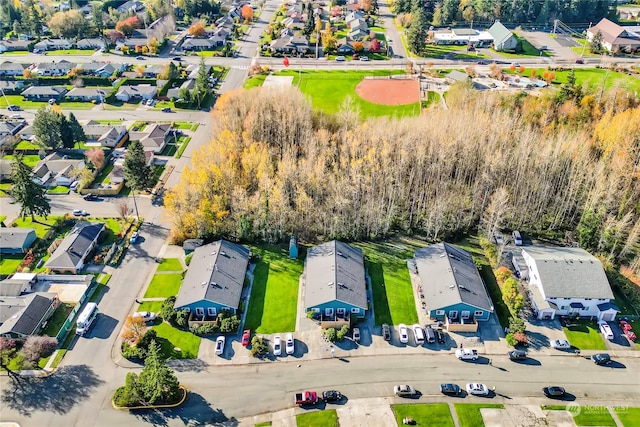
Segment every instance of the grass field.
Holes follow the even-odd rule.
[[[570,47],[571,50],[577,54],[581,56],[588,57],[598,57],[602,56],[599,54],[595,54],[590,52],[588,44],[590,43],[587,40],[574,38],[573,40],[580,44],[582,46],[576,46]]]
[[[175,258],[166,258],[164,259],[163,259],[159,266],[158,265],[157,271],[171,271],[182,272],[183,268],[181,263],[179,259]]]
[[[178,291],[179,291],[182,279],[182,274],[173,274],[155,274],[144,296],[146,298],[162,297],[166,298],[177,295]]]
[[[454,403],[454,407],[457,415],[460,427],[479,427],[484,426],[484,424],[480,410],[482,408],[504,408],[503,404],[462,404]]]
[[[30,141],[24,140],[22,140],[16,145],[15,150],[38,150],[42,147],[41,146]]]
[[[310,412],[296,415],[296,423],[297,427],[337,427],[339,426],[337,413],[335,409],[331,410],[327,410]]]
[[[0,260],[0,276],[6,276],[11,274],[15,272],[18,267],[21,263],[24,257],[24,253],[20,255],[3,255]]]
[[[47,55],[50,56],[73,55],[85,55],[89,56],[94,54],[95,50],[91,49],[62,49],[60,50],[51,50],[47,51]]]
[[[178,149],[176,155],[175,153],[175,158],[179,159],[182,155],[187,147],[191,139],[191,137],[180,137],[180,139],[184,138]]]
[[[23,162],[28,166],[32,168],[34,168],[40,160],[40,158],[37,154],[35,155],[23,155],[22,158]],[[15,159],[15,155],[4,155],[6,156],[2,157],[3,160],[12,161]]]
[[[161,301],[143,301],[138,308],[137,311],[147,311],[151,312],[158,313],[162,307],[163,302]]]
[[[35,216],[35,221],[32,221],[30,216],[27,216],[23,221],[21,217],[17,218],[15,222],[17,227],[26,228],[34,228],[36,233],[37,237],[43,238],[56,222],[60,218],[53,216],[48,216],[46,220],[44,217]]]
[[[410,417],[415,421],[415,425],[426,426],[453,427],[454,423],[447,403],[436,403],[432,404],[404,404],[392,405],[392,409],[398,426],[403,426],[403,418]]]
[[[53,186],[55,187],[50,187],[47,191],[48,194],[54,194],[61,195],[68,194],[70,191],[69,187],[63,186]]]
[[[640,79],[625,74],[603,69],[591,68],[575,70],[576,82],[579,85],[586,85],[593,89],[601,89],[604,83],[605,89],[610,89],[618,86],[632,91],[636,93],[640,93]],[[569,71],[556,71],[554,82],[561,83],[566,82]]]
[[[305,251],[301,249],[298,259],[293,260],[288,257],[288,249],[283,246],[263,246],[251,247],[252,253],[260,256],[254,271],[254,277],[249,304],[246,315],[245,328],[253,330],[258,333],[268,333],[294,331],[296,318],[299,283],[299,278],[303,270],[303,261],[305,257]]]
[[[402,323],[413,324],[419,321],[416,309],[414,296],[406,260],[413,257],[413,250],[426,245],[416,241],[396,240],[382,243],[360,242],[354,245],[362,249],[367,260],[367,269],[371,279],[375,320],[375,324],[389,323],[395,325]]]
[[[339,111],[344,101],[350,96],[353,100],[354,107],[359,108],[362,117],[381,116],[414,116],[419,114],[419,107],[418,103],[396,106],[389,106],[368,102],[358,97],[355,93],[356,86],[367,76],[383,76],[405,74],[403,70],[347,71],[340,70],[324,71],[286,70],[274,74],[280,76],[294,76],[293,85],[298,86],[304,94],[310,97],[313,107],[328,113],[335,113]],[[244,87],[250,87],[256,83],[249,81]]]
[[[622,423],[624,427],[640,427],[640,407],[613,407],[614,411]]]
[[[48,320],[47,325],[43,332],[46,336],[55,337],[58,333],[62,326],[73,309],[74,304],[66,303],[61,303],[56,309],[52,317]]]
[[[563,329],[568,341],[573,346],[579,349],[602,350],[606,350],[606,346],[599,331],[594,321],[580,319],[571,323],[577,326],[565,327]]]
[[[0,97],[0,108],[6,108],[7,104],[20,106],[24,109],[38,109],[49,105],[46,101],[32,101],[26,100],[20,95],[6,95],[6,97]],[[82,109],[83,110],[92,109],[95,105],[90,102],[81,102],[59,101],[57,103],[62,109],[66,108],[76,110]]]
[[[570,411],[574,421],[577,426],[585,426],[616,427],[616,423],[606,407],[604,406],[587,406],[580,408],[580,412],[576,415]],[[543,407],[546,410],[567,410],[567,407],[563,405],[551,405]],[[630,424],[637,426],[640,424],[636,419],[636,424]]]
[[[158,338],[158,342],[161,347],[162,354],[166,357],[170,357],[174,359],[194,359],[198,357],[198,352],[201,340],[201,338],[188,331],[184,331],[174,328],[165,322],[161,322],[152,328],[157,332]]]

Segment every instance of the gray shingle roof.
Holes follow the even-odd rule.
[[[354,306],[367,309],[367,302],[364,263],[362,250],[342,242],[333,240],[311,248],[307,252],[305,279],[305,308],[311,307],[335,300],[350,304]]]
[[[613,299],[614,296],[601,263],[598,259],[581,248],[541,246],[528,246],[522,249],[523,254],[529,255],[535,262],[544,293],[546,298],[602,298]]]
[[[44,316],[51,306],[53,302],[58,296],[54,293],[33,293],[21,297],[3,298],[0,303],[0,334],[4,334],[11,333],[23,335],[29,335],[33,334],[43,320]]]
[[[48,268],[56,269],[75,268],[81,260],[87,250],[98,237],[105,226],[105,223],[91,223],[80,220],[53,253],[48,261],[45,265]]]
[[[246,272],[249,262],[250,250],[244,246],[223,240],[219,240],[213,243],[199,247],[194,250],[191,262],[183,281],[175,303],[176,309],[199,301],[206,300],[227,306],[238,308]]]
[[[489,34],[494,38],[494,42],[496,46],[498,46],[511,37],[514,37],[510,30],[504,26],[501,22],[497,21],[488,29]]]
[[[35,239],[35,230],[31,228],[3,227],[0,230],[0,248],[21,248],[28,247]]]
[[[486,310],[493,311],[493,304],[489,296],[470,253],[455,246],[445,243],[438,243],[415,251],[414,255],[426,303],[429,310],[435,310],[462,302],[472,306]]]

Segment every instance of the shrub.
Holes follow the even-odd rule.
[[[343,325],[339,331],[337,331],[336,336],[336,341],[341,342],[344,338],[349,332],[350,329],[348,325]]]
[[[188,324],[189,316],[189,312],[187,312],[185,308],[181,310],[177,311],[174,310],[175,316],[175,324],[176,324],[181,327],[186,327]]]
[[[215,323],[210,323],[206,324],[200,324],[202,325],[194,324],[189,328],[190,332],[196,335],[201,336],[214,334],[220,332],[220,327]]]
[[[309,319],[313,319],[315,316],[314,312],[310,310],[306,312],[306,317]]]
[[[335,328],[329,328],[324,331],[324,338],[331,342],[335,342],[337,338],[337,334]]]
[[[130,360],[133,359],[141,359],[140,355],[139,350],[137,346],[131,346],[128,342],[124,341],[123,342],[121,348],[121,352],[123,357]],[[125,406],[123,405],[118,405],[121,406]]]
[[[225,333],[232,333],[237,332],[238,328],[240,324],[240,320],[235,314],[231,317],[223,318],[221,322],[220,328],[220,332]]]
[[[489,239],[482,235],[479,235],[479,243],[482,248],[485,255],[490,262],[491,265],[494,266],[498,264],[498,255],[496,247]]]
[[[497,283],[501,286],[503,285],[504,281],[511,277],[511,270],[504,266],[500,267],[494,271],[494,274],[496,278]]]
[[[176,297],[172,296],[164,300],[164,301],[160,310],[160,316],[166,321],[172,325],[176,323],[176,311],[174,308]]]
[[[527,343],[527,337],[525,333],[523,332],[517,332],[512,334],[514,338],[518,343],[525,344]]]
[[[268,353],[268,347],[264,341],[263,337],[255,335],[252,339],[250,352],[252,356],[256,357],[260,357]]]
[[[138,352],[138,357],[143,360],[147,355],[150,346],[153,342],[157,341],[157,333],[154,329],[149,329],[144,335],[141,340],[137,343],[136,347]]]
[[[506,340],[509,346],[515,346],[519,343],[518,342],[514,336],[514,334],[512,333],[508,333],[506,336]]]
[[[524,333],[526,329],[526,326],[524,320],[518,317],[513,317],[509,319],[509,329],[511,333]]]

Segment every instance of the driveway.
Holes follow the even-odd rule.
[[[527,335],[529,338],[529,352],[541,352],[548,353],[552,351],[557,352],[550,348],[550,342],[554,340],[563,340],[567,338],[558,319],[550,320],[542,320],[531,318],[526,320],[526,325]]]

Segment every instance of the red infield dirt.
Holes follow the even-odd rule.
[[[399,105],[410,104],[419,102],[420,90],[418,80],[410,79],[365,79],[356,86],[355,91],[358,96],[367,101],[378,104],[389,105]]]

